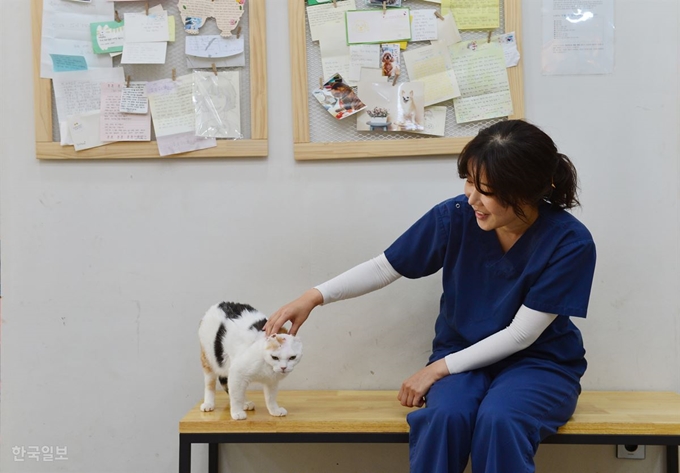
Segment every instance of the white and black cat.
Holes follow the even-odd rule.
[[[200,407],[202,411],[213,411],[215,406],[215,387],[217,378],[230,397],[230,410],[232,418],[238,420],[247,418],[246,411],[254,409],[254,404],[246,399],[246,390],[251,382],[262,383],[267,409],[272,416],[286,416],[287,410],[277,404],[278,383],[297,365],[302,355],[302,343],[300,339],[284,332],[267,337],[263,330],[267,317],[249,305],[231,302],[222,302],[211,307],[202,318],[199,328],[199,336],[205,384],[204,401]]]

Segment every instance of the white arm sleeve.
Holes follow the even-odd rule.
[[[328,281],[315,287],[323,296],[324,304],[355,297],[371,292],[386,286],[402,276],[391,266],[384,253],[379,256],[360,264]]]
[[[510,325],[506,328],[458,352],[447,355],[445,361],[450,374],[454,374],[487,366],[503,359],[517,352],[526,348],[536,341],[541,334],[553,321],[558,315],[536,311],[522,305]]]

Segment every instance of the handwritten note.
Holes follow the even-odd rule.
[[[188,132],[179,134],[157,137],[157,144],[160,156],[164,156],[216,147],[216,138],[207,138],[196,136],[194,132]]]
[[[396,8],[392,9],[388,9],[384,14],[382,10],[366,10],[350,11],[346,12],[347,40],[347,44],[372,43],[386,43],[403,41],[411,39],[411,33],[410,10],[407,8]]]
[[[101,141],[99,133],[100,113],[97,109],[96,111],[85,112],[69,116],[67,120],[68,130],[73,142],[75,150],[79,151],[101,146],[107,144],[107,142]]]
[[[412,131],[416,133],[435,136],[445,136],[447,108],[446,106],[432,106],[424,108],[424,130],[420,131]]]
[[[148,114],[148,99],[146,93],[146,82],[130,82],[129,87],[127,86],[122,89],[119,111],[123,113],[136,114]]]
[[[347,78],[350,74],[350,50],[344,39],[344,26],[341,24],[330,23],[319,35],[319,46],[321,57],[323,79],[326,81],[335,74],[339,74],[347,81],[349,85],[356,85]]]
[[[163,11],[146,14],[144,13],[126,13],[124,17],[125,23],[125,43],[131,43],[169,41],[170,37],[169,32],[167,11]]]
[[[121,60],[121,64],[164,64],[165,62],[167,49],[167,42],[147,42],[143,43],[125,43]]]
[[[425,82],[425,105],[427,106],[455,98],[461,95],[453,65],[447,50],[433,45],[403,52],[410,79]]]
[[[193,100],[193,78],[192,74],[177,77],[175,81],[167,79],[147,83],[147,90],[156,136],[165,136],[189,132],[195,133],[195,114]]]
[[[348,1],[338,2],[336,7],[330,3],[322,5],[308,6],[306,10],[310,29],[311,37],[313,41],[318,41],[321,34],[327,26],[334,24],[342,24],[344,29],[345,22],[345,12],[349,10],[356,10],[356,0],[346,0]]]
[[[461,97],[454,100],[454,107],[457,123],[461,123],[492,118],[508,116],[513,112],[512,101],[503,51],[501,46],[497,42],[475,41],[468,41],[455,44],[449,48],[452,60],[460,86]]]
[[[119,22],[111,21],[107,22],[91,23],[90,27],[93,49],[96,54],[104,54],[118,52],[122,52],[124,41],[124,22]]]
[[[350,53],[349,70],[347,80],[351,82],[357,82],[361,80],[361,68],[367,68],[374,69],[380,67],[380,44],[362,44],[360,45],[352,45],[348,48]]]
[[[450,11],[454,16],[459,29],[464,30],[489,29],[495,29],[499,27],[500,21],[500,4],[499,0],[441,0],[441,10],[443,15],[448,14]]]
[[[66,55],[50,54],[53,64],[53,71],[55,72],[78,71],[87,70],[88,68],[86,60],[83,56],[76,56]]]
[[[209,58],[220,58],[233,56],[244,52],[244,37],[236,38],[234,35],[228,38],[224,38],[218,35],[200,35],[198,36],[187,36],[185,40],[185,54],[196,57]]]
[[[450,13],[443,15],[444,20],[437,20],[437,41],[433,40],[431,44],[441,45],[443,47],[447,47],[455,43],[462,41],[462,37],[461,36],[454,18],[452,14]]]
[[[437,22],[441,21],[435,15],[435,9],[421,9],[419,10],[411,10],[411,41],[416,41],[437,40],[438,36],[438,27]]]
[[[194,71],[193,76],[193,99],[195,114],[195,127],[197,136],[213,138],[242,138],[240,119],[239,71],[228,71],[220,72],[216,75],[212,72]]]
[[[103,141],[149,141],[151,132],[151,123],[149,114],[142,115],[126,114],[119,112],[122,94],[125,85],[118,83],[104,83],[101,87],[101,96],[100,139]]]

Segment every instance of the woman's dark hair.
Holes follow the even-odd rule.
[[[567,156],[558,152],[553,140],[536,126],[521,120],[506,120],[483,129],[465,146],[458,159],[458,172],[460,177],[466,179],[472,175],[475,187],[481,194],[493,196],[502,204],[512,207],[516,214],[522,218],[526,217],[520,207],[525,204],[537,205],[542,201],[546,201],[556,208],[570,208],[580,205],[577,196],[577,174],[574,166]]]

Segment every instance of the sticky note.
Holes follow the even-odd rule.
[[[53,72],[62,72],[75,71],[88,70],[87,62],[83,56],[67,55],[54,54],[50,54],[53,64]]]

